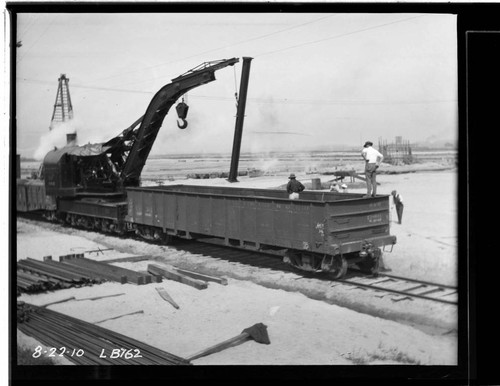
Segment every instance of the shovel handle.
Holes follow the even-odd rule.
[[[203,350],[186,358],[189,361],[217,352],[221,351],[236,344],[238,344],[248,339],[250,335],[247,333],[241,333],[241,334],[210,347]]]

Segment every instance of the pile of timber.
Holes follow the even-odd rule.
[[[190,361],[118,333],[46,308],[33,305],[22,302],[17,302],[17,326],[20,331],[49,347],[65,348],[65,352],[61,353],[58,348],[54,355],[61,355],[77,365],[190,365]],[[49,355],[49,352],[41,355]]]
[[[44,261],[29,258],[21,260],[17,262],[17,284],[18,294],[24,292],[29,293],[46,291],[72,287],[78,287],[87,285],[98,284],[107,281],[113,281],[121,283],[130,283],[141,285],[156,282],[161,282],[161,277],[154,276],[147,273],[142,273],[89,259],[83,257],[83,254],[72,254],[59,257],[59,262],[53,261],[50,256],[44,257]]]
[[[155,276],[175,281],[188,285],[200,290],[208,288],[208,282],[215,282],[222,285],[227,285],[227,279],[212,276],[196,272],[178,268],[173,266],[164,264],[160,265],[154,264],[149,264],[147,269],[149,273]]]

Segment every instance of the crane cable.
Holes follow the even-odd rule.
[[[233,66],[234,81],[235,85],[235,94],[234,92],[236,103],[236,109],[238,106],[238,93],[236,73],[236,66]]]

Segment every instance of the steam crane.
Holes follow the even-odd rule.
[[[146,110],[145,114],[117,136],[103,143],[80,146],[69,146],[49,152],[43,160],[46,194],[55,198],[68,197],[123,197],[125,188],[129,186],[139,186],[140,176],[164,119],[169,110],[182,95],[197,87],[215,80],[215,71],[239,62],[239,58],[232,58],[204,63],[175,78],[156,93]],[[186,128],[187,105],[182,102],[176,108],[179,117],[184,123],[179,128]]]

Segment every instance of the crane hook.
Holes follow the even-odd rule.
[[[178,119],[177,124],[178,128],[183,129],[184,129],[188,126],[188,122],[184,119],[182,118],[178,118],[183,122],[181,126]]]
[[[187,104],[182,101],[176,107],[178,118],[180,120],[183,122],[181,126],[178,120],[177,124],[180,129],[184,129],[186,128],[188,124],[186,120],[185,119],[187,115],[189,108]]]

